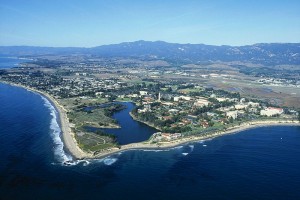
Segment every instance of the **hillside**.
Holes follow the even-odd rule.
[[[146,41],[137,41],[135,42],[127,42],[118,44],[106,45],[90,48],[64,47],[57,48],[53,47],[41,47],[19,46],[0,47],[0,54],[5,55],[34,55],[57,54],[61,54],[65,55],[72,54],[87,54],[104,57],[146,57],[162,59],[182,61],[194,63],[198,62],[217,61],[229,62],[230,61],[238,61],[263,64],[266,65],[278,65],[283,64],[296,65],[300,65],[300,43],[264,43],[242,46],[219,46],[200,44],[183,44],[169,43],[161,41],[152,42]]]

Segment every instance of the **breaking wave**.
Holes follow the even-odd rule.
[[[116,158],[106,157],[103,161],[104,164],[107,165],[111,165],[115,163],[118,159]]]
[[[150,152],[159,152],[168,151],[171,149],[142,149],[139,151]]]
[[[44,105],[50,110],[50,114],[52,117],[50,124],[51,134],[54,144],[54,152],[55,158],[59,161],[57,162],[64,163],[75,164],[71,155],[67,154],[64,150],[64,144],[61,138],[61,132],[62,132],[57,120],[57,116],[58,114],[56,110],[53,105],[49,102],[49,100],[42,96],[42,98],[44,101]]]
[[[191,152],[194,150],[194,145],[189,145]]]

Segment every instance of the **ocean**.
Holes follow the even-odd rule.
[[[126,199],[248,199],[293,200],[300,199],[300,126],[280,126],[255,128],[238,133],[224,136],[209,140],[196,142],[165,150],[132,150],[120,153],[101,159],[75,161],[64,147],[60,136],[61,132],[58,121],[57,113],[48,100],[35,93],[16,87],[0,83],[0,199]],[[63,165],[64,160],[72,160],[72,166]]]
[[[30,60],[28,59],[20,59],[17,57],[9,57],[5,55],[1,55],[0,53],[0,71],[1,69],[10,68],[17,67],[19,64],[25,62]]]

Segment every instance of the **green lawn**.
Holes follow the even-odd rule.
[[[107,136],[102,136],[94,134],[96,133],[91,133],[81,132],[80,133],[76,133],[75,136],[76,139],[79,144],[80,148],[84,150],[84,151],[91,152],[97,151],[108,148],[115,147],[116,145],[113,140],[113,139]]]
[[[93,110],[89,113],[84,111],[73,111],[69,113],[69,117],[72,122],[72,123],[76,124],[76,127],[87,126],[99,127],[101,125],[109,125],[114,124],[116,125],[114,120],[111,118],[105,115],[104,110],[104,109],[99,108]]]

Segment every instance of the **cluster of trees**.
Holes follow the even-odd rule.
[[[112,104],[112,105],[104,109],[104,114],[107,116],[112,116],[113,113],[116,112],[120,111],[126,108],[126,106],[121,104]]]
[[[234,105],[234,102],[225,101],[223,102],[217,102],[212,105],[205,106],[197,108],[193,111],[193,115],[199,115],[204,113],[209,112],[222,107],[225,107]]]
[[[238,98],[238,99],[240,98],[240,94],[238,93],[234,93],[223,90],[215,90],[212,88],[206,88],[202,91],[192,92],[189,94],[192,96],[202,96],[209,97],[213,94],[216,94],[214,95],[230,98]]]
[[[179,89],[184,89],[193,88],[196,86],[193,84],[190,84],[186,85],[180,85],[176,88]]]
[[[163,132],[174,133],[181,133],[190,131],[193,129],[189,126],[182,126],[180,127],[163,127],[162,130]]]
[[[179,133],[190,131],[193,129],[189,126],[183,126],[175,127],[171,127],[171,124],[173,124],[180,121],[182,118],[182,116],[180,115],[173,116],[172,118],[165,120],[161,120],[156,117],[154,113],[150,112],[147,112],[139,114],[138,115],[137,110],[139,108],[135,108],[134,110],[133,108],[132,114],[134,114],[139,119],[150,123],[157,127],[160,127],[163,132],[174,133],[176,132]]]
[[[157,120],[156,116],[152,113],[150,112],[146,112],[142,114],[139,114],[137,115],[140,120],[149,122],[155,124],[155,123]]]

